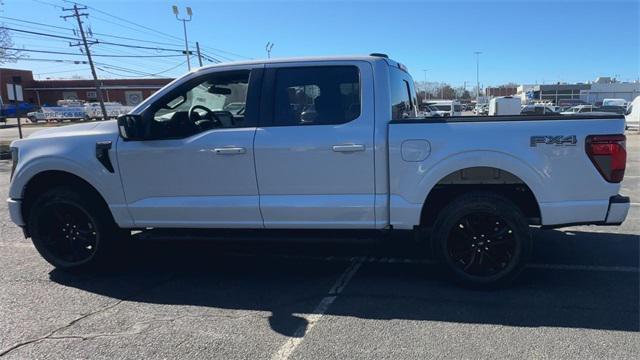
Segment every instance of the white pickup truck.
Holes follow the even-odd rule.
[[[624,221],[630,205],[629,198],[618,195],[626,164],[624,117],[615,115],[595,117],[563,116],[519,116],[416,118],[416,96],[413,80],[404,66],[382,55],[371,56],[266,60],[215,65],[195,70],[176,80],[115,121],[80,124],[44,130],[12,143],[13,169],[8,202],[12,220],[22,228],[44,258],[58,268],[86,268],[108,263],[115,248],[122,249],[132,230],[180,238],[215,234],[218,229],[284,229],[331,230],[331,236],[338,236],[341,230],[369,230],[373,233],[423,229],[442,260],[456,281],[475,286],[499,286],[511,282],[524,266],[532,248],[528,226],[558,227],[574,224],[618,225]],[[232,113],[224,108],[232,103],[244,105]]]

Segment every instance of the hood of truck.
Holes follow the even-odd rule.
[[[105,121],[85,123],[62,126],[40,130],[30,135],[27,139],[49,138],[68,137],[90,136],[98,134],[118,134],[117,120],[108,120],[110,121]]]

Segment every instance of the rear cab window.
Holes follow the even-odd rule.
[[[273,126],[329,125],[343,124],[359,118],[361,112],[360,79],[358,67],[337,65],[335,66],[315,66],[288,68],[278,68],[275,73]]]
[[[414,85],[412,79],[409,74],[393,66],[389,66],[390,76],[390,92],[391,114],[391,120],[399,120],[409,118],[413,118],[417,116],[417,97],[415,93]]]

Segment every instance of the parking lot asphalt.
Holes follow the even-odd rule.
[[[382,242],[276,243],[257,240],[241,242],[162,242],[136,241],[117,261],[116,270],[102,273],[67,273],[53,269],[39,255],[17,227],[10,223],[6,206],[0,206],[0,359],[110,358],[184,358],[263,359],[373,358],[377,359],[462,358],[636,359],[640,357],[640,187],[640,135],[628,134],[628,169],[621,193],[631,196],[633,204],[626,222],[620,227],[581,226],[555,230],[534,230],[534,257],[518,282],[506,289],[495,291],[470,291],[451,285],[421,245],[405,234],[397,234]],[[7,195],[10,161],[0,161],[0,193]]]

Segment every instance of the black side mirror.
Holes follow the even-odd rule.
[[[124,115],[120,115],[117,120],[119,132],[121,137],[125,140],[143,140],[145,134],[143,121],[142,116],[138,115],[130,114],[126,114]]]

